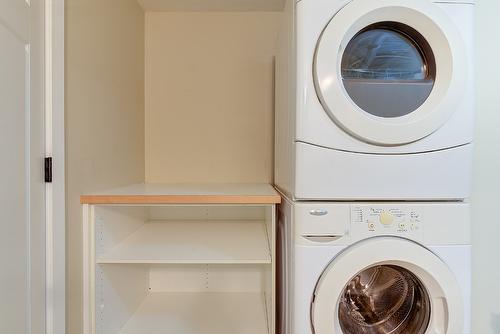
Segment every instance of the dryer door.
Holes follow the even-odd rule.
[[[458,284],[447,265],[429,250],[409,240],[396,237],[378,237],[362,241],[346,249],[329,264],[318,281],[311,306],[312,325],[316,334],[334,334],[380,333],[401,334],[405,333],[422,334],[454,334],[463,332],[463,307]]]
[[[465,47],[457,29],[444,11],[429,1],[399,0],[353,0],[335,15],[324,30],[317,44],[314,65],[314,77],[317,94],[325,110],[334,121],[349,134],[369,143],[386,146],[401,145],[416,141],[433,133],[447,121],[456,108],[464,91],[468,73]]]

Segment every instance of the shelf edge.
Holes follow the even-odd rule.
[[[80,196],[80,203],[83,204],[277,204],[281,203],[281,196],[277,194],[275,195],[84,195]]]
[[[181,260],[177,261],[173,260],[130,260],[122,259],[124,260],[104,259],[96,259],[96,264],[152,264],[200,264],[200,265],[207,264],[223,264],[234,265],[243,264],[241,265],[250,264],[264,264],[262,265],[272,264],[271,259],[261,260],[219,260],[221,261],[213,260],[192,260],[194,261],[186,260]]]

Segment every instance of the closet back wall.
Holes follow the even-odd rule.
[[[272,182],[273,140],[273,58],[280,12],[146,12],[146,114],[145,121],[146,147],[146,182]]]

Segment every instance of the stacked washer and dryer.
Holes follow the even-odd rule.
[[[276,130],[275,183],[285,198],[279,210],[279,282],[277,334],[470,334],[470,220],[467,199],[470,193],[474,119],[473,50],[474,0],[287,0],[281,28],[276,66]]]

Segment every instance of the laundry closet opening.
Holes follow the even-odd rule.
[[[274,68],[277,36],[284,6],[283,0],[105,0],[66,0],[65,35],[66,147],[68,251],[68,307],[67,332],[78,334],[85,332],[82,305],[83,285],[81,208],[79,195],[131,184],[144,183],[273,183],[274,102]],[[122,276],[132,269],[138,275],[169,272],[174,266],[103,264],[103,276],[110,285],[118,287]],[[185,270],[204,275],[209,272],[232,274],[233,267],[193,265]],[[262,269],[270,265],[257,264],[248,269],[256,278],[252,281],[256,288]],[[134,287],[143,290],[144,282]]]

